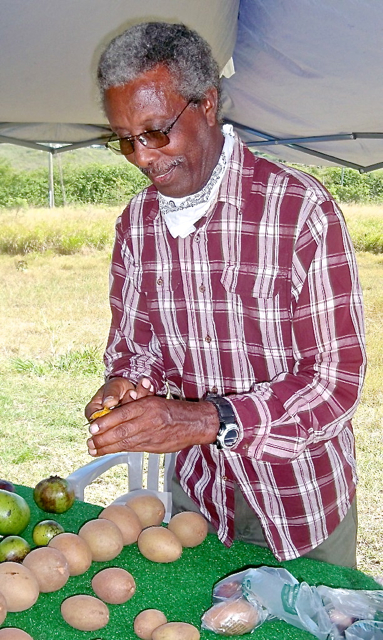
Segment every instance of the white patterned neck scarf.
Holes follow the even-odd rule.
[[[178,237],[185,238],[195,230],[194,223],[205,215],[215,200],[234,146],[234,135],[232,126],[227,124],[223,126],[222,131],[225,139],[223,149],[217,164],[205,186],[197,193],[181,198],[177,198],[167,197],[159,193],[159,206],[161,214],[164,216],[165,222],[170,233],[174,238]]]

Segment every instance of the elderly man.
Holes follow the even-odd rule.
[[[106,353],[106,382],[86,407],[87,417],[106,406],[114,410],[91,423],[88,445],[91,456],[121,451],[178,452],[173,491],[174,511],[199,509],[226,546],[238,539],[269,547],[280,561],[304,555],[343,565],[356,566],[356,524],[354,440],[350,420],[358,404],[364,373],[362,301],[354,254],[341,212],[323,186],[304,173],[253,155],[240,141],[230,126],[220,124],[220,85],[218,69],[207,42],[181,24],[148,23],[137,25],[112,41],[100,58],[98,75],[105,111],[114,134],[109,145],[122,154],[149,178],[153,184],[134,198],[118,220],[111,270],[111,327]]]

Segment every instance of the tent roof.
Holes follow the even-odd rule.
[[[383,166],[383,127],[380,113],[383,100],[383,84],[381,80],[383,65],[383,4],[378,0],[220,0],[67,0],[34,0],[0,0],[1,15],[0,30],[0,141],[33,146],[43,143],[56,152],[61,150],[49,144],[82,146],[105,141],[111,132],[100,107],[95,80],[95,71],[99,54],[110,39],[131,24],[145,20],[181,21],[198,30],[209,42],[222,70],[233,55],[235,74],[223,80],[225,117],[234,124],[241,136],[250,147],[289,161],[310,164],[340,164],[364,171]]]

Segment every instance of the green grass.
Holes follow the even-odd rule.
[[[78,209],[72,208],[21,210],[16,213],[6,209],[0,210],[0,222],[1,226],[0,239],[0,254],[24,256],[31,253],[41,253],[49,251],[62,255],[68,255],[92,249],[100,250],[111,247],[113,242],[115,221],[120,211],[118,208],[91,207]]]
[[[343,208],[349,231],[352,238],[355,249],[359,252],[367,252],[375,254],[383,254],[383,220],[382,207],[372,205],[363,207],[356,205],[343,205]]]
[[[99,348],[95,347],[90,347],[77,351],[72,351],[44,360],[37,360],[18,358],[11,359],[11,368],[18,373],[28,373],[40,377],[53,374],[56,372],[68,372],[74,374],[90,375],[97,374],[102,375],[102,354]]]
[[[117,207],[112,208],[90,206],[86,207],[67,207],[52,209],[21,209],[17,211],[6,209],[0,209],[0,254],[19,256],[36,253],[51,252],[61,255],[68,255],[95,249],[111,248],[113,242],[115,221],[121,210]],[[374,206],[344,205],[343,208],[348,226],[356,251],[383,254],[383,220],[382,207]]]
[[[88,247],[74,254],[63,254],[54,250],[13,255],[0,253],[0,294],[2,302],[2,321],[0,325],[0,412],[1,476],[15,482],[33,486],[41,479],[52,474],[65,476],[90,461],[86,448],[88,432],[84,416],[84,406],[102,382],[103,367],[101,357],[109,328],[108,279],[111,245],[98,251]],[[358,259],[365,300],[367,336],[368,370],[362,400],[354,420],[360,481],[358,493],[359,519],[358,563],[361,570],[374,575],[383,574],[383,542],[380,525],[383,519],[382,495],[383,483],[382,469],[383,447],[382,430],[383,416],[383,255],[360,251]],[[85,208],[52,211],[48,210],[13,213],[15,224],[37,226],[44,224],[63,230],[77,225],[81,230],[94,223],[109,229],[111,243],[117,210]],[[87,500],[105,506],[126,490],[126,477],[122,467],[115,467],[95,482],[86,494]],[[383,220],[383,208],[344,208],[348,224],[364,225],[366,213],[372,220]],[[0,215],[12,227],[11,215],[7,212]]]
[[[358,256],[359,269],[364,295],[366,322],[366,336],[368,363],[366,379],[361,401],[354,420],[354,427],[357,450],[358,472],[360,481],[358,492],[359,526],[359,539],[358,550],[359,564],[372,574],[383,574],[383,544],[380,526],[383,519],[382,493],[383,487],[382,465],[383,451],[382,429],[383,425],[383,340],[383,255],[378,256],[361,252]]]
[[[55,474],[65,477],[77,468],[91,461],[85,444],[88,434],[84,412],[85,405],[101,384],[103,371],[102,355],[109,327],[108,278],[110,249],[101,251],[90,250],[70,255],[61,255],[51,252],[35,253],[24,256],[0,255],[0,294],[2,302],[2,321],[0,325],[0,412],[1,476],[14,482],[33,486],[44,477]],[[88,500],[100,504],[107,504],[126,490],[126,474],[122,467],[117,467],[95,482],[86,495]],[[89,215],[96,216],[100,212],[84,210],[67,212],[81,221]],[[104,212],[113,231],[115,211]],[[57,225],[66,224],[57,217]],[[44,215],[48,216],[52,213],[47,210]]]

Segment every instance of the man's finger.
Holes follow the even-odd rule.
[[[101,387],[91,399],[85,408],[85,415],[89,421],[91,415],[96,411],[102,409],[103,403],[103,387]]]
[[[134,384],[122,377],[116,377],[105,383],[96,393],[87,405],[85,409],[85,414],[88,420],[91,419],[92,414],[106,408],[110,409],[120,404],[131,401],[128,394],[134,388]]]
[[[128,427],[128,423],[130,425],[129,429],[133,429],[131,422],[133,419],[141,417],[145,408],[132,401],[132,402],[125,404],[119,406],[109,412],[101,417],[98,418],[89,425],[89,431],[93,436],[116,431],[118,429]]]
[[[127,392],[134,389],[134,384],[124,378],[120,377],[115,377],[117,378],[113,378],[106,383],[103,388],[103,406],[109,408],[115,407],[117,405],[122,401]]]
[[[136,386],[136,399],[138,399],[149,396],[154,394],[154,387],[149,378],[142,378],[138,383]]]

